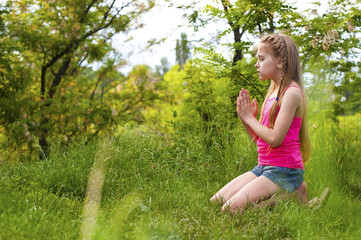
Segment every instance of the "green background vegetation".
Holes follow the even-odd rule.
[[[112,36],[130,31],[136,26],[138,19],[153,8],[157,1],[69,1],[4,1],[0,8],[0,163],[0,239],[257,239],[357,239],[361,233],[360,128],[361,123],[360,106],[360,39],[361,20],[360,1],[330,1],[328,10],[322,16],[313,10],[301,13],[283,1],[216,1],[217,5],[197,9],[196,4],[180,5],[175,0],[162,2],[182,9],[194,32],[213,23],[227,23],[212,39],[193,49],[194,58],[190,56],[191,43],[183,33],[175,45],[177,65],[169,66],[167,59],[163,59],[155,69],[145,65],[136,66],[127,74],[120,73],[119,69],[126,64],[121,54],[112,47]],[[253,167],[257,161],[256,150],[236,116],[235,101],[239,90],[246,87],[260,103],[269,83],[259,81],[254,66],[253,47],[259,36],[271,32],[283,32],[291,36],[299,47],[306,86],[310,135],[314,152],[306,168],[305,178],[309,188],[309,198],[319,195],[325,187],[331,187],[332,195],[325,205],[318,209],[299,205],[291,201],[279,202],[273,209],[248,207],[245,212],[232,215],[220,212],[220,206],[209,203],[209,198],[228,181]],[[233,57],[229,58],[219,51],[220,43],[227,36],[233,36],[227,45]],[[90,66],[95,63],[100,67],[96,70]]]

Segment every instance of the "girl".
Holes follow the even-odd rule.
[[[310,143],[307,129],[305,100],[299,55],[296,45],[290,37],[282,34],[276,35],[267,35],[262,38],[257,50],[257,60],[256,67],[260,80],[272,80],[261,110],[260,121],[256,119],[258,109],[257,100],[251,101],[247,90],[242,89],[237,100],[237,112],[250,136],[256,143],[258,147],[258,164],[254,169],[239,176],[230,182],[212,197],[211,201],[222,201],[223,205],[222,210],[236,211],[244,209],[248,203],[257,203],[267,199],[276,193],[286,189],[290,196],[292,192],[301,202],[307,203],[307,184],[303,181],[304,167],[303,163],[310,157]]]

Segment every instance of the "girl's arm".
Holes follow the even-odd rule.
[[[282,99],[282,104],[274,125],[273,129],[263,125],[256,119],[252,113],[254,113],[254,107],[251,102],[249,96],[248,91],[242,89],[240,96],[239,101],[240,106],[239,115],[242,120],[255,134],[269,144],[273,149],[281,145],[287,133],[295,115],[297,109],[302,101],[302,94],[298,89],[294,88],[290,88],[284,95]]]
[[[242,120],[242,122],[247,131],[249,136],[253,142],[257,143],[257,141],[259,138],[247,124]]]

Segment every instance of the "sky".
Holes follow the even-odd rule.
[[[218,28],[220,26],[210,26],[206,29],[200,29],[195,35],[192,28],[187,27],[187,22],[183,17],[182,9],[170,8],[165,4],[162,5],[157,5],[148,13],[142,18],[145,27],[132,31],[126,35],[122,34],[115,37],[113,41],[114,47],[122,53],[124,59],[128,61],[128,65],[119,70],[125,74],[131,70],[133,66],[140,64],[145,64],[150,66],[154,69],[156,65],[160,65],[161,58],[166,57],[171,66],[175,64],[175,52],[176,40],[179,39],[182,32],[186,32],[190,41],[202,38],[209,39],[211,34],[216,32],[214,28]],[[300,1],[286,0],[291,4],[301,11],[305,11],[309,9],[314,9],[314,5],[310,4],[315,0],[304,0]],[[154,38],[158,39],[165,38],[166,40],[160,44],[148,48],[148,40]],[[316,10],[321,14],[327,10],[327,0],[320,0],[321,7]],[[203,1],[203,7],[206,3],[215,2],[217,1]],[[191,0],[182,0],[183,5]],[[125,40],[131,37],[133,40],[127,42]]]

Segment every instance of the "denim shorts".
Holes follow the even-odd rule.
[[[260,176],[264,176],[266,177],[283,189],[289,192],[290,193],[294,192],[300,186],[304,180],[304,170],[302,169],[295,169],[283,167],[269,166],[260,166],[258,165],[253,169],[250,171],[255,174],[258,178]]]

